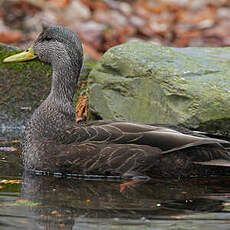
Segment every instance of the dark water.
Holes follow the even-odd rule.
[[[21,129],[16,128],[6,129],[0,131],[0,229],[27,229],[31,230],[36,229],[45,229],[49,230],[62,229],[90,230],[109,229],[113,230],[119,229],[123,230],[152,229],[162,230],[193,229],[211,230],[222,229],[230,230],[230,178],[191,179],[189,180],[165,180],[154,179],[146,183],[140,183],[127,189],[122,193],[119,191],[120,185],[123,181],[115,180],[86,180],[75,178],[61,178],[50,176],[27,175],[23,174],[19,159],[20,147],[19,143]]]

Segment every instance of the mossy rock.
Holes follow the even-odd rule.
[[[88,84],[90,113],[96,117],[104,119],[108,119],[125,120],[148,123],[164,123],[182,125],[191,128],[212,132],[228,133],[230,129],[230,48],[181,48],[163,47],[150,43],[139,41],[133,41],[122,45],[114,47],[107,51],[99,62],[90,74]]]
[[[2,60],[7,57],[20,51],[20,49],[2,44],[0,44],[0,121],[2,126],[18,126],[23,125],[30,115],[35,108],[45,99],[49,92],[51,79],[49,76],[51,75],[51,67],[37,60],[27,62],[17,63],[3,63]]]

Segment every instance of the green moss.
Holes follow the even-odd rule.
[[[48,94],[50,89],[50,85],[51,79],[49,76],[51,75],[51,67],[37,60],[25,62],[17,63],[2,63],[3,59],[20,51],[19,49],[1,44],[0,45],[0,108],[1,112],[0,117],[0,122],[4,123],[16,121],[20,123],[21,121],[26,120],[30,117],[31,112],[35,109]]]

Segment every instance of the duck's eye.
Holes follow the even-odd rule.
[[[43,40],[45,41],[49,41],[52,40],[52,37],[46,36],[46,38],[45,36]]]

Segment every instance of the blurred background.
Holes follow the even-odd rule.
[[[106,50],[113,46],[123,43],[131,39],[140,39],[157,43],[166,46],[182,47],[191,46],[230,46],[230,0],[117,0],[0,0],[0,42],[17,46],[23,48],[27,47],[37,36],[41,31],[43,26],[60,25],[65,25],[78,33],[83,42],[85,51],[91,59],[98,60]]]

